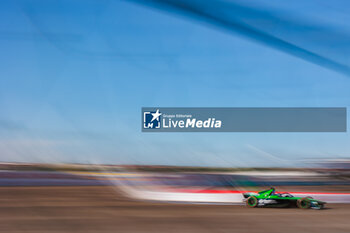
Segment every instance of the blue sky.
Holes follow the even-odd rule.
[[[302,159],[313,158],[350,157],[349,133],[155,133],[141,133],[140,112],[142,106],[186,107],[350,107],[350,77],[304,60],[237,34],[225,31],[188,17],[126,1],[24,1],[1,1],[0,10],[0,161],[58,162],[84,162],[155,164],[213,166],[289,166]],[[349,36],[349,3],[345,1],[296,1],[292,4],[288,1],[250,1],[248,6],[275,15],[287,16],[306,27],[283,27],[282,31],[266,24],[266,29],[346,64],[350,64],[349,56],[350,40],[328,37],[327,31]],[[311,40],[307,40],[308,30],[316,31]]]

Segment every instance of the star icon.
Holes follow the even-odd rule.
[[[155,120],[159,121],[159,116],[163,114],[161,113],[159,113],[159,109],[157,109],[156,113],[151,113],[153,117],[152,118],[151,122],[153,122]]]

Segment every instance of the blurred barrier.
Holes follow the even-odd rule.
[[[184,190],[162,191],[152,191],[144,190],[122,187],[123,191],[127,193],[129,197],[146,200],[157,201],[178,202],[201,203],[207,203],[236,204],[243,204],[243,199],[242,193],[251,192],[255,192],[253,191],[222,190]],[[300,197],[312,196],[312,197],[325,202],[330,203],[350,203],[350,193],[333,193],[311,192],[290,192],[293,196]]]

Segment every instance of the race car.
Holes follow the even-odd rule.
[[[272,188],[256,193],[243,193],[244,199],[246,206],[254,208],[255,207],[263,207],[267,206],[276,207],[289,207],[296,206],[302,209],[310,209],[308,208],[317,209],[322,209],[326,203],[322,201],[314,199],[311,197],[296,197],[288,193],[277,193],[273,187]]]

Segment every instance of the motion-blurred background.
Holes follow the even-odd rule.
[[[271,0],[58,0],[5,0],[0,3],[0,229],[5,232],[247,232],[321,232],[349,232],[350,170],[350,133],[142,133],[140,127],[140,110],[146,106],[185,107],[348,107],[350,103],[350,3],[344,0],[275,1]],[[247,209],[240,205],[241,192],[261,190],[271,186],[296,195],[311,195],[330,203],[329,208],[318,212],[293,209]]]

